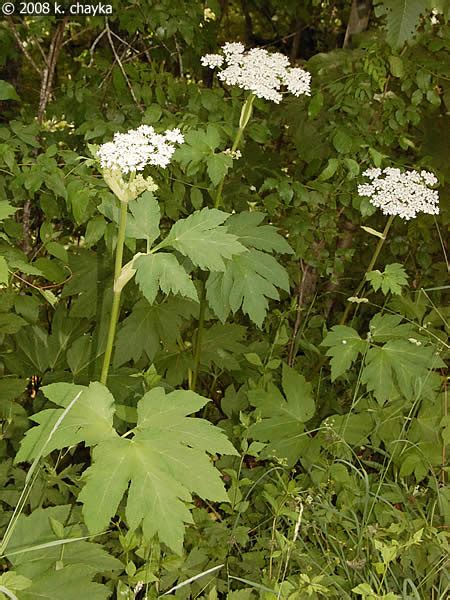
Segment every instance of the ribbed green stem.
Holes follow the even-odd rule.
[[[201,352],[203,329],[204,331],[204,325],[206,305],[206,286],[204,281],[201,281],[201,290],[200,299],[199,318],[198,325],[195,343],[194,364],[193,374],[190,389],[195,392],[198,376]]]
[[[116,248],[114,278],[113,301],[109,325],[107,341],[104,357],[100,380],[102,384],[106,385],[110,365],[114,342],[116,329],[119,313],[121,293],[121,289],[116,289],[116,285],[121,272],[122,266],[127,216],[127,202],[120,202],[120,211],[118,235]]]
[[[201,344],[204,327],[204,319],[206,307],[206,290],[205,281],[202,281],[202,288],[200,298],[199,319],[196,337],[194,359],[194,365],[193,374],[191,382],[191,390],[195,391],[198,375],[201,351]],[[245,101],[242,107],[240,117],[239,126],[234,139],[231,150],[232,153],[236,151],[242,138],[245,128],[248,123],[252,113],[252,109],[255,96],[251,93]],[[225,175],[220,182],[217,189],[215,201],[215,208],[218,209],[221,203],[223,186],[225,179]]]
[[[363,278],[358,287],[355,291],[353,295],[354,297],[358,297],[364,286],[366,281],[366,277],[368,272],[372,271],[375,264],[382,248],[394,219],[394,215],[390,215],[388,220],[383,231],[382,236],[378,241],[377,245],[371,258],[369,265],[366,270]],[[341,326],[345,324],[352,308],[353,304],[349,302],[345,310],[340,322]]]
[[[252,93],[247,98],[241,110],[241,114],[240,118],[239,127],[236,133],[232,146],[231,151],[232,153],[236,151],[242,138],[245,129],[249,121],[252,111],[253,104],[255,97]],[[217,189],[215,201],[215,208],[218,209],[221,203],[223,187],[225,179],[225,175],[220,182]]]

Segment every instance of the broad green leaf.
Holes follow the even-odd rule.
[[[18,315],[11,313],[0,313],[0,333],[9,334],[14,334],[18,332],[22,328],[29,324],[26,321]]]
[[[172,293],[181,295],[198,301],[197,291],[190,277],[173,254],[159,252],[154,254],[150,254],[138,257],[134,262],[134,266],[136,269],[136,281],[145,297],[150,304],[154,303],[159,287],[166,294]]]
[[[166,349],[175,344],[185,320],[197,314],[196,304],[179,297],[169,297],[164,303],[149,305],[147,301],[143,300],[136,304],[131,314],[122,322],[122,326],[118,331],[114,357],[114,365],[119,366],[130,360],[138,361],[144,352],[151,363],[162,346]]]
[[[101,545],[84,540],[69,541],[63,545],[57,544],[58,540],[82,537],[84,533],[82,524],[74,526],[70,518],[72,506],[68,505],[61,505],[54,507],[36,509],[29,515],[20,515],[7,549],[8,560],[23,574],[33,579],[55,566],[63,554],[64,566],[82,565],[87,575],[91,576],[98,572],[117,570],[123,568],[122,563],[107,553]],[[62,525],[70,520],[71,524],[66,527]],[[31,549],[39,545],[40,549]]]
[[[0,222],[6,219],[14,214],[18,209],[18,207],[15,207],[11,205],[8,201],[4,200],[0,200]]]
[[[155,535],[177,553],[181,553],[185,523],[192,523],[192,517],[185,503],[191,501],[191,492],[212,501],[227,501],[227,496],[218,471],[214,468],[205,451],[212,453],[223,451],[235,454],[235,450],[227,440],[222,431],[205,422],[199,425],[199,419],[192,419],[185,416],[202,408],[208,400],[192,392],[180,390],[166,396],[163,388],[154,388],[138,402],[138,421],[135,437],[131,439],[117,438],[102,442],[94,449],[92,466],[85,473],[86,483],[78,499],[84,504],[83,511],[88,528],[92,533],[99,532],[108,525],[129,485],[129,489],[125,512],[130,529],[135,529],[142,524],[144,534],[148,539]]]
[[[246,327],[236,324],[225,324],[215,323],[209,328],[204,330],[202,338],[200,362],[210,370],[212,363],[222,370],[231,370],[239,368],[239,363],[237,359],[244,353],[247,348],[242,343],[245,336]]]
[[[385,342],[394,339],[408,339],[409,337],[413,337],[413,333],[415,330],[414,326],[408,323],[401,324],[402,317],[398,315],[377,313],[372,319],[369,326],[370,336],[371,340],[378,342]],[[415,336],[419,337],[416,332]]]
[[[386,266],[384,272],[382,273],[378,270],[371,271],[366,274],[366,278],[371,284],[374,290],[376,291],[381,288],[384,295],[386,295],[390,292],[397,295],[401,294],[401,287],[407,284],[407,275],[403,266],[398,263],[391,263]]]
[[[233,163],[233,160],[231,156],[224,153],[220,153],[216,154],[213,154],[207,158],[206,162],[207,166],[207,172],[214,186],[217,186],[220,182],[226,175]]]
[[[252,249],[242,255],[236,256],[228,262],[225,273],[211,273],[207,281],[207,298],[211,307],[223,323],[231,311],[234,313],[241,308],[246,315],[247,313],[252,321],[261,327],[268,309],[268,298],[279,300],[279,294],[275,286],[288,291],[289,283],[287,272],[272,256],[255,249]]]
[[[143,397],[138,406],[138,430],[143,431],[151,427],[153,439],[171,437],[175,440],[182,439],[184,443],[194,448],[212,453],[217,452],[224,454],[236,454],[235,450],[222,431],[204,419],[187,418],[187,416],[200,410],[209,400],[191,391],[178,390],[166,395],[163,388],[154,388]]]
[[[171,246],[190,259],[196,266],[212,271],[225,271],[225,260],[237,255],[246,252],[246,248],[239,242],[236,236],[227,232],[227,228],[221,225],[228,217],[227,213],[214,209],[205,208],[195,212],[187,218],[176,222],[163,242],[163,246]]]
[[[78,600],[81,598],[89,598],[89,600],[107,600],[110,596],[110,590],[104,585],[91,582],[93,575],[89,574],[83,565],[74,565],[65,567],[59,570],[53,570],[33,580],[32,585],[21,592],[20,597],[21,600]]]
[[[137,239],[146,239],[149,245],[153,243],[159,235],[160,210],[159,205],[155,197],[150,191],[146,191],[136,200],[132,201],[129,205],[131,213],[128,217],[126,231],[127,237],[131,237]]]
[[[15,571],[7,571],[0,576],[0,587],[7,588],[11,592],[15,593],[15,592],[23,590],[30,586],[32,582],[31,579],[27,578],[22,575],[18,575]],[[8,598],[0,592],[2,600]]]
[[[333,429],[337,434],[339,436],[349,444],[359,446],[367,444],[369,435],[374,431],[374,418],[372,414],[367,412],[357,414],[349,413],[345,415],[333,415],[327,419],[332,423]]]
[[[339,128],[333,137],[333,144],[337,152],[341,154],[348,154],[352,149],[353,145],[353,141],[351,136],[350,136],[345,128]]]
[[[13,100],[20,101],[20,99],[16,92],[15,88],[11,84],[4,80],[0,80],[0,101]]]
[[[406,41],[410,41],[414,35],[419,24],[419,17],[424,14],[429,5],[423,0],[377,0],[375,11],[377,16],[386,16],[386,29],[387,31],[386,38],[389,44],[395,48],[401,48]]]
[[[274,456],[287,461],[288,466],[292,466],[300,457],[304,449],[306,438],[304,431],[304,423],[313,416],[315,408],[314,399],[312,395],[311,386],[303,376],[286,365],[283,365],[282,385],[285,399],[276,386],[270,383],[266,391],[262,390],[250,391],[248,394],[250,403],[258,409],[261,419],[249,427],[249,435],[259,441],[267,442],[267,447],[263,450],[263,455]]]
[[[230,216],[226,223],[227,228],[229,233],[236,235],[241,243],[247,247],[268,252],[275,251],[281,253],[293,254],[293,251],[284,237],[279,234],[274,226],[270,225],[259,225],[264,220],[265,214],[260,212],[245,212],[245,211]]]
[[[401,78],[404,76],[404,68],[403,61],[401,57],[401,56],[392,55],[389,57],[389,61],[390,69],[391,73],[394,77]]]
[[[375,397],[380,404],[396,396],[395,388],[399,390],[406,399],[413,400],[420,395],[427,379],[430,375],[429,369],[441,368],[445,364],[440,357],[435,354],[433,347],[417,345],[412,341],[398,339],[389,341],[381,347],[371,347],[367,353],[361,379],[366,385],[368,390],[372,391]]]
[[[331,366],[331,380],[333,381],[348,370],[357,358],[359,354],[364,352],[367,344],[359,335],[356,330],[350,327],[342,325],[335,325],[326,336],[321,345],[329,347],[326,355],[332,357],[330,362]]]
[[[112,425],[114,410],[114,399],[106,387],[97,382],[92,382],[88,388],[66,383],[57,383],[46,386],[42,390],[49,400],[64,408],[58,409],[46,409],[36,414],[32,418],[38,425],[28,430],[16,457],[16,462],[31,461],[42,452],[44,457],[54,450],[75,445],[83,441],[88,447],[116,435]],[[81,394],[72,406],[49,439],[51,433],[64,411],[80,391]]]

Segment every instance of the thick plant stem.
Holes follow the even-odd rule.
[[[241,113],[238,131],[237,131],[232,145],[231,152],[232,153],[236,151],[242,138],[245,129],[251,116],[253,104],[255,97],[252,93],[247,98],[242,108]],[[216,192],[215,205],[216,210],[220,206],[222,198],[222,192],[225,179],[225,175],[220,182]]]
[[[367,268],[364,276],[358,287],[355,291],[353,295],[354,297],[358,297],[363,288],[365,284],[367,272],[368,273],[373,270],[375,264],[386,239],[394,218],[394,215],[390,215],[388,220],[383,231],[382,235],[379,239],[376,247],[369,264]],[[341,326],[345,324],[348,318],[350,312],[352,308],[353,304],[349,302],[345,310],[340,322]]]
[[[119,225],[115,260],[113,300],[109,325],[107,341],[104,357],[100,380],[102,384],[106,385],[111,359],[115,335],[119,312],[121,293],[121,289],[117,289],[116,285],[121,272],[122,266],[123,252],[125,237],[127,214],[127,203],[120,201],[120,210]]]
[[[200,361],[202,337],[204,326],[204,318],[206,307],[206,283],[202,280],[202,287],[200,299],[199,319],[196,337],[194,359],[194,366],[190,389],[195,391],[197,382]],[[255,96],[251,93],[245,101],[242,107],[240,116],[239,127],[236,133],[231,149],[231,153],[236,151],[242,138],[245,129],[251,117]],[[225,177],[224,175],[218,186],[214,206],[218,210],[222,200],[222,193]]]
[[[201,286],[202,284],[200,299],[199,318],[197,331],[195,343],[194,364],[193,374],[190,389],[195,392],[197,381],[200,361],[202,340],[202,336],[204,328],[205,313],[206,307],[206,288],[205,281],[201,281]]]

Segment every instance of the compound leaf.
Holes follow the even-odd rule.
[[[268,309],[268,298],[279,300],[279,294],[275,286],[289,291],[289,279],[286,271],[272,256],[253,248],[245,253],[237,256],[227,263],[227,267],[224,273],[211,273],[207,281],[207,298],[211,307],[223,323],[231,311],[235,313],[240,307],[246,315],[261,328]]]
[[[401,294],[401,287],[407,284],[407,275],[403,266],[398,263],[393,263],[386,266],[383,273],[378,270],[368,272],[366,275],[366,279],[370,282],[374,290],[376,291],[381,288],[384,295],[386,295],[390,292],[393,294],[397,295]]]
[[[225,271],[224,259],[228,259],[238,254],[245,252],[246,248],[238,241],[236,236],[227,232],[227,228],[221,225],[229,216],[225,212],[215,209],[204,208],[183,219],[176,222],[163,242],[164,246],[168,245],[174,248],[187,257],[198,267],[212,271]]]
[[[159,288],[166,294],[172,293],[181,295],[190,298],[194,300],[198,300],[197,291],[190,277],[185,270],[179,263],[174,255],[166,253],[159,252],[154,254],[148,254],[137,258],[134,262],[134,266],[137,270],[136,275],[136,281],[140,288],[143,294],[150,304],[153,304]]]

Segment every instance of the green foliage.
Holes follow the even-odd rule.
[[[227,219],[228,215],[222,211],[207,208],[194,213],[186,219],[180,220],[174,225],[165,239],[163,245],[172,247],[190,259],[194,265],[209,271],[225,271],[225,260],[245,252],[245,248],[238,240],[236,236],[229,233],[226,227],[222,227],[222,223]]]
[[[252,321],[261,327],[268,309],[268,303],[267,298],[279,299],[278,287],[285,290],[289,290],[289,283],[286,271],[273,257],[264,251],[292,252],[291,248],[272,226],[260,224],[264,217],[261,213],[244,213],[233,215],[228,221],[229,229],[248,250],[243,254],[234,256],[223,273],[215,272],[210,275],[207,282],[207,298],[211,307],[223,323],[231,312],[236,313],[241,307],[243,312],[249,316]]]
[[[150,254],[138,257],[134,262],[136,270],[136,281],[147,301],[152,305],[157,295],[159,287],[164,294],[179,294],[183,296],[194,300],[198,300],[197,292],[191,279],[185,270],[179,263],[176,257],[171,254],[159,252],[155,254]]]
[[[311,392],[311,385],[305,381],[304,377],[284,363],[282,374],[282,387],[285,399],[275,385],[269,384],[267,390],[257,390],[249,392],[250,403],[257,408],[260,419],[249,428],[249,435],[259,441],[269,442],[262,455],[278,457],[285,460],[288,466],[294,465],[301,455],[305,447],[305,441],[304,424],[313,417],[315,408],[314,399]]]
[[[130,529],[135,529],[142,524],[144,535],[150,539],[155,535],[177,553],[181,553],[184,534],[184,524],[193,522],[190,513],[184,502],[190,502],[192,491],[203,498],[215,501],[226,501],[227,497],[218,473],[211,464],[205,453],[223,452],[234,455],[235,450],[221,432],[205,421],[185,417],[205,406],[207,400],[191,392],[177,391],[166,396],[162,387],[149,391],[137,404],[138,419],[133,438],[127,439],[115,436],[98,444],[94,450],[92,466],[85,472],[86,483],[79,497],[84,505],[83,513],[88,527],[92,534],[102,531],[116,512],[121,499],[130,484],[125,512]]]
[[[331,366],[331,380],[333,381],[348,370],[361,353],[364,353],[367,345],[364,341],[354,329],[350,327],[341,325],[335,325],[323,340],[322,345],[328,347],[327,355],[332,357],[330,362]]]
[[[107,20],[72,15],[68,22],[42,16],[0,23],[0,106],[0,536],[3,549],[0,597],[37,598],[152,598],[169,592],[179,598],[254,600],[260,598],[444,598],[449,593],[446,572],[450,502],[447,462],[449,433],[445,365],[448,360],[448,260],[445,235],[448,226],[449,136],[449,13],[445,2],[378,0],[366,30],[354,35],[342,49],[351,3],[326,1],[246,3],[143,1],[139,6],[124,0]],[[120,282],[112,280],[121,206],[98,172],[94,152],[117,133],[143,124],[151,125],[158,132],[179,127],[185,137],[167,169],[146,168],[158,188],[129,202]],[[243,136],[235,138],[246,92],[226,86],[199,59],[226,41],[246,40],[283,53],[312,74],[312,97],[286,95],[279,105],[257,98]],[[384,239],[385,216],[356,192],[363,170],[373,166],[432,170],[439,179],[440,215],[395,220]],[[121,289],[116,337],[106,385],[99,384],[115,290]],[[383,244],[370,271],[374,242]]]
[[[371,284],[376,292],[379,288],[386,296],[389,292],[397,295],[401,294],[401,287],[407,284],[407,275],[403,266],[398,263],[393,263],[386,266],[383,273],[378,270],[371,271],[366,274],[366,278]]]
[[[389,44],[395,48],[401,48],[405,42],[410,40],[414,35],[419,22],[419,17],[425,14],[429,8],[433,8],[428,0],[378,0],[376,4],[376,12],[377,16],[386,16],[386,38]]]

